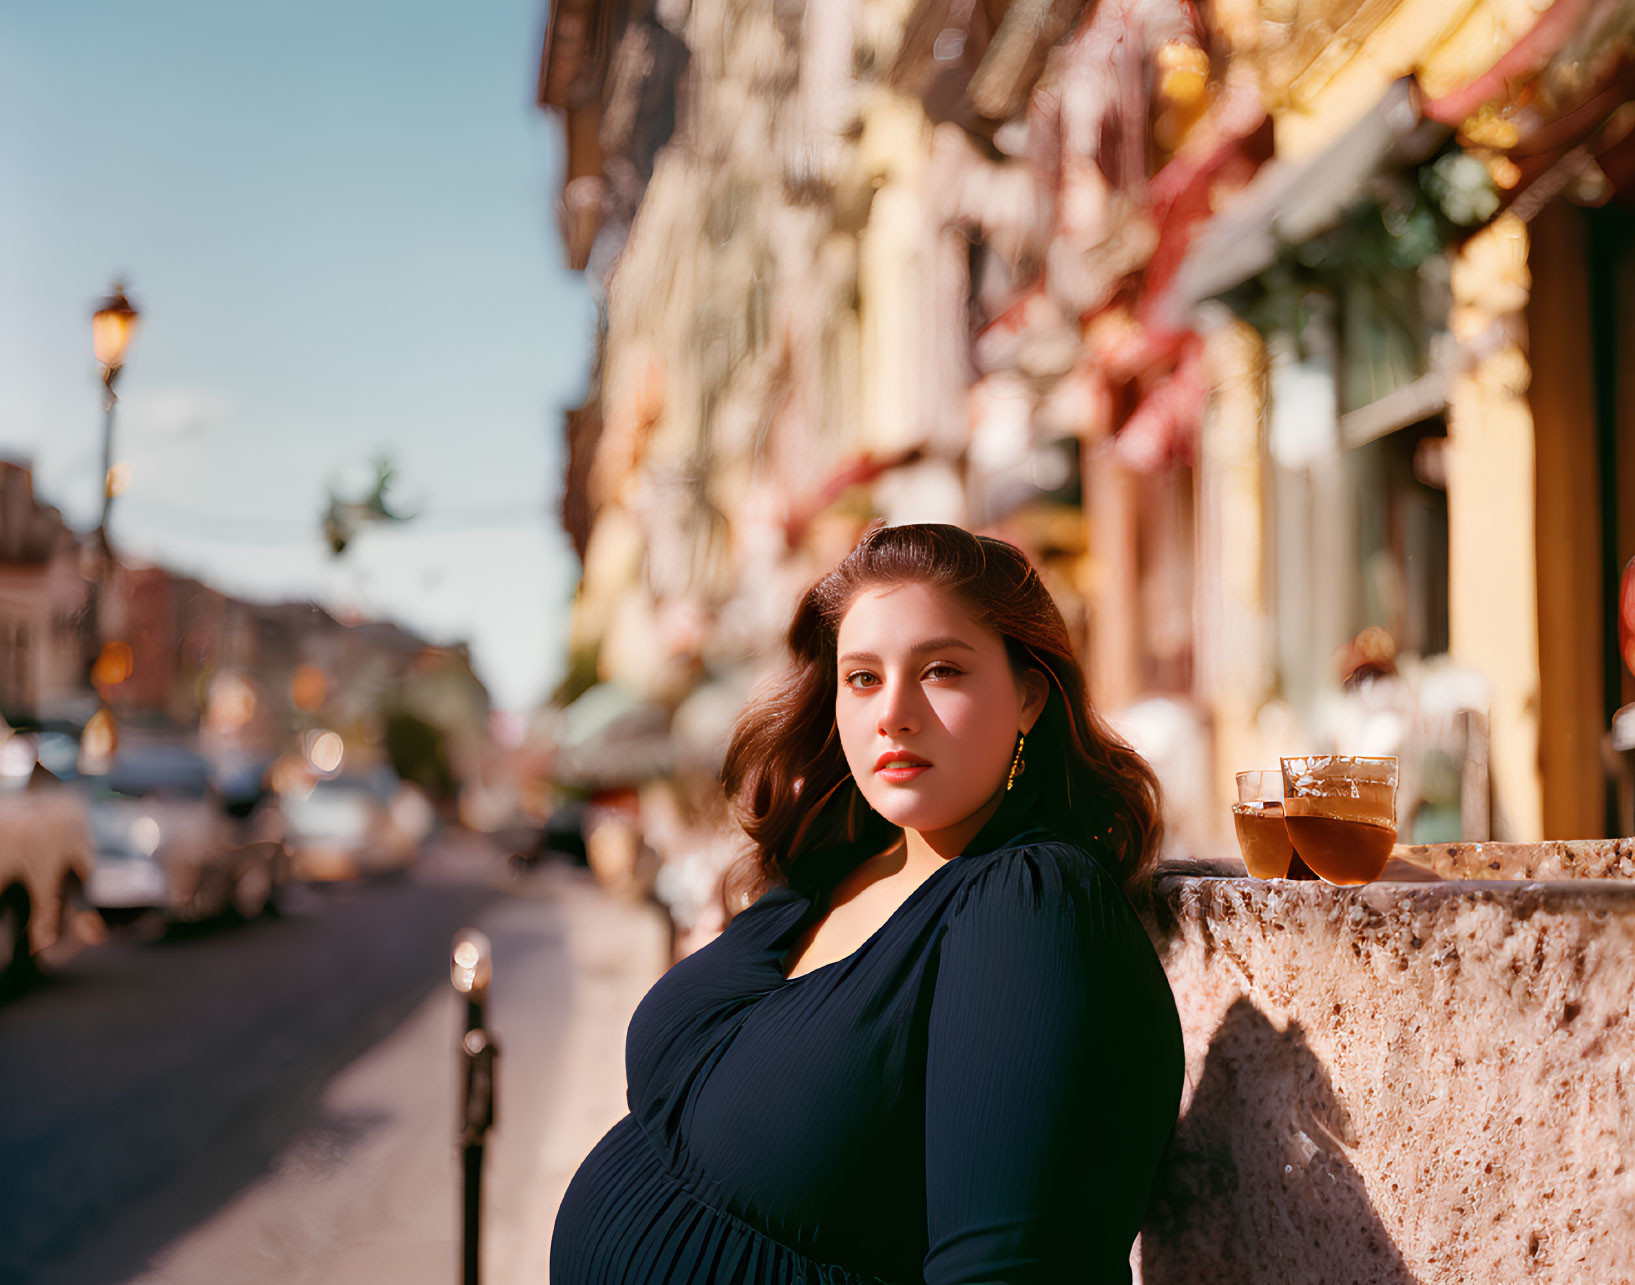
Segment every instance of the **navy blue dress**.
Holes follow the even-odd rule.
[[[803,930],[828,909],[825,900],[777,886],[740,913],[717,939],[669,969],[633,1014],[626,1044],[629,1113],[602,1138],[575,1174],[556,1217],[551,1253],[552,1285],[829,1285],[1129,1282],[1128,1261],[1160,1154],[1176,1120],[1184,1065],[1179,1022],[1167,979],[1139,920],[1117,883],[1088,851],[1044,831],[989,824],[963,853],[934,870],[864,944],[847,957],[786,980],[785,957]]]

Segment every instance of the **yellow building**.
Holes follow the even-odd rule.
[[[1267,350],[1245,336],[1220,341],[1241,383],[1261,390],[1238,398],[1236,428],[1222,428],[1221,477],[1241,507],[1214,535],[1226,551],[1273,532],[1263,579],[1237,577],[1233,611],[1276,621],[1275,682],[1285,695],[1304,686],[1312,709],[1336,675],[1301,674],[1314,660],[1366,666],[1370,644],[1400,653],[1415,699],[1375,713],[1404,716],[1406,810],[1419,801],[1435,814],[1418,838],[1558,838],[1630,833],[1628,759],[1607,741],[1613,715],[1633,694],[1614,638],[1617,573],[1635,551],[1630,488],[1635,432],[1614,354],[1629,343],[1632,86],[1625,75],[1635,17],[1628,5],[1423,4],[1382,9],[1301,5],[1286,44],[1245,45],[1266,92],[1277,160],[1210,224],[1179,274],[1177,307],[1221,293],[1272,338]],[[1256,703],[1239,700],[1255,673],[1230,673],[1231,709],[1217,712],[1217,737],[1252,746]],[[1265,449],[1252,451],[1250,422],[1265,412]],[[1205,572],[1218,585],[1235,583],[1228,565]],[[1267,494],[1258,524],[1242,503]]]
[[[591,399],[572,419],[565,517],[584,558],[568,699],[597,683],[680,727],[675,763],[642,760],[677,852],[710,845],[709,764],[750,681],[775,655],[790,603],[872,519],[957,521],[1028,546],[1082,642],[1097,701],[1161,768],[1179,846],[1222,848],[1232,772],[1330,744],[1404,755],[1403,837],[1593,835],[1611,825],[1601,742],[1629,679],[1606,658],[1607,584],[1632,549],[1616,477],[1635,455],[1614,361],[1628,252],[1617,220],[1629,119],[1621,77],[1630,5],[1263,3],[1214,6],[1207,21],[1179,0],[1094,5],[840,0],[825,5],[561,0],[546,39],[539,98],[564,118],[568,148],[562,215],[571,259],[604,285],[604,328]],[[602,770],[581,785],[641,784]],[[1563,201],[1612,202],[1590,217]]]

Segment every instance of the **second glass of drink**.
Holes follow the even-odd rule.
[[[1293,849],[1284,823],[1282,773],[1274,770],[1257,770],[1236,773],[1237,801],[1232,808],[1234,826],[1244,863],[1250,875],[1260,879],[1284,878],[1289,875]]]

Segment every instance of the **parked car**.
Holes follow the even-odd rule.
[[[172,921],[195,922],[231,913],[246,919],[276,910],[278,897],[290,874],[276,807],[229,806],[212,780],[208,762],[196,752],[181,745],[155,744],[118,756],[105,776],[79,779],[87,798],[95,841],[95,857],[87,890],[89,899],[109,922],[126,921],[153,910]]]
[[[284,834],[295,876],[315,882],[331,882],[405,869],[412,861],[434,818],[430,805],[415,786],[403,782],[390,770],[363,775],[344,775],[317,779],[305,788],[294,788],[282,796]]]
[[[39,957],[55,946],[91,936],[77,919],[89,909],[83,893],[92,869],[92,830],[84,803],[67,787],[53,783],[29,785],[29,776],[0,774],[0,982],[14,983],[35,969]]]

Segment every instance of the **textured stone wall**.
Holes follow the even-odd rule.
[[[1635,1278],[1635,962],[1635,881],[1591,877],[1535,882],[1500,878],[1378,883],[1358,888],[1169,873],[1158,878],[1154,925],[1185,1025],[1189,1066],[1183,1113],[1140,1249],[1145,1285],[1185,1282],[1628,1282]],[[1476,866],[1584,867],[1604,876],[1628,861],[1627,844],[1486,846],[1478,862],[1470,844],[1404,854],[1451,873]]]

